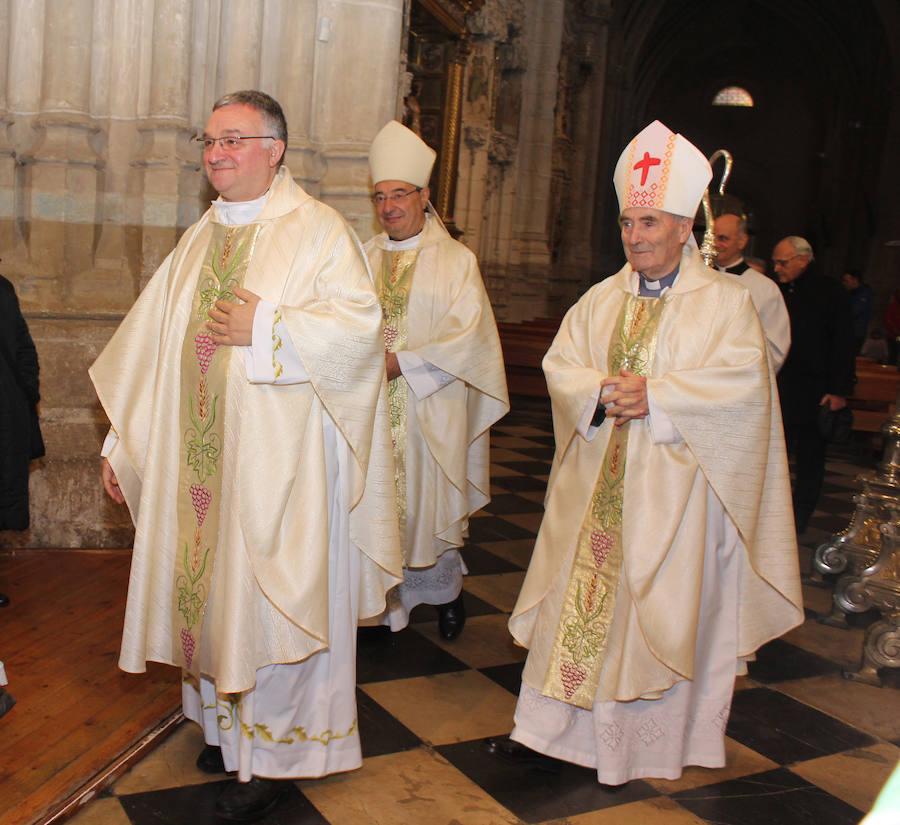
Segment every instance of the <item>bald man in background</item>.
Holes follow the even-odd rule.
[[[724,275],[741,283],[749,289],[753,303],[759,315],[766,338],[773,369],[778,372],[787,356],[791,342],[790,319],[778,285],[770,278],[753,268],[742,256],[748,241],[746,221],[743,217],[730,213],[719,215],[715,222],[715,242],[717,250],[716,268]]]

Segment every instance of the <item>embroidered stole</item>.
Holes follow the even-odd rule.
[[[606,423],[612,430],[588,510],[583,519],[548,668],[542,689],[544,695],[586,709],[592,708],[605,656],[623,558],[622,545],[622,525],[627,444],[630,421],[617,428],[613,420],[607,419]],[[666,298],[646,298],[627,296],[612,334],[608,354],[608,375],[617,375],[624,368],[642,376],[647,375],[655,353],[657,333]]]
[[[382,309],[386,352],[395,352],[405,350],[408,344],[408,306],[418,249],[387,252],[383,259],[384,263],[377,279],[376,288]],[[403,539],[403,565],[407,562],[406,544],[405,540],[407,515],[406,477],[408,384],[402,375],[388,383],[388,392],[400,534]]]
[[[191,671],[195,652],[200,640],[217,544],[222,481],[225,398],[228,369],[233,347],[216,345],[207,331],[208,311],[218,299],[237,303],[232,289],[242,286],[261,225],[231,226],[213,224],[213,234],[201,269],[183,344],[181,360],[180,425],[181,434],[177,504],[178,522],[178,553],[174,574],[173,631],[173,662]]]

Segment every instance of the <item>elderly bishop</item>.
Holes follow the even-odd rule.
[[[523,756],[523,747],[596,769],[599,782],[612,785],[643,777],[678,778],[686,764],[717,768],[725,764],[724,735],[736,676],[757,648],[803,620],[788,474],[777,394],[766,354],[766,341],[749,291],[704,265],[691,236],[693,217],[712,172],[703,154],[684,138],[656,121],[629,142],[615,168],[622,243],[628,262],[618,273],[593,286],[567,314],[543,364],[551,396],[556,447],[542,524],[532,559],[509,625],[514,638],[529,649],[511,739],[487,740],[488,749],[508,758]]]

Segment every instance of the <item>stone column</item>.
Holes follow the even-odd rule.
[[[314,196],[318,193],[320,181],[325,172],[317,147],[311,139],[312,107],[315,92],[316,32],[319,3],[313,2],[289,3],[281,18],[271,15],[271,24],[276,30],[266,34],[268,46],[262,57],[260,88],[273,94],[281,103],[288,124],[289,138],[285,161],[297,181]]]
[[[79,305],[91,312],[103,308],[125,311],[136,298],[138,283],[131,275],[140,268],[135,249],[129,249],[129,228],[140,224],[129,196],[137,137],[135,128],[146,37],[142,40],[141,0],[95,0],[93,6],[90,97],[89,106],[91,121],[98,129],[94,143],[98,156],[99,176],[93,221],[96,227],[91,240],[91,265],[71,273],[72,291],[79,296]],[[137,238],[132,238],[132,246],[136,246]]]
[[[463,233],[462,239],[477,255],[484,281],[497,317],[504,320],[511,318],[510,302],[516,301],[511,287],[515,280],[510,271],[512,257],[514,206],[520,133],[520,116],[523,77],[527,69],[521,22],[526,12],[523,0],[506,0],[485,5],[471,21],[470,53],[467,64],[455,216],[457,224]]]
[[[561,315],[601,274],[593,271],[593,245],[592,228],[599,201],[609,190],[597,186],[603,179],[603,169],[598,176],[599,146],[606,81],[608,28],[611,15],[609,0],[580,0],[569,8],[564,42],[566,77],[559,80],[566,85],[566,95],[559,94],[557,102],[558,119],[554,168],[564,170],[564,177],[556,173],[557,192],[554,197],[552,211],[558,215],[557,228],[551,247],[554,263],[552,279],[549,285],[551,312]],[[611,181],[612,170],[608,169],[607,181]]]
[[[256,82],[248,85],[248,78],[258,79],[260,75],[261,53],[264,49],[263,24],[267,11],[274,6],[281,6],[281,3],[261,2],[257,0],[222,0],[222,12],[219,19],[218,58],[216,69],[217,86],[227,92],[257,86]]]
[[[31,150],[38,138],[32,124],[41,104],[44,0],[11,0],[6,8],[6,25],[3,29],[7,56],[5,82],[2,92],[5,112],[3,118],[4,133],[0,138],[0,159],[3,191],[2,204],[3,247],[4,273],[16,271],[29,276],[27,242],[29,232],[23,216],[27,207],[23,184],[26,169],[16,162],[19,156]],[[20,300],[26,303],[37,295],[39,290],[32,278],[19,283]]]
[[[564,2],[560,0],[532,0],[527,5],[525,28],[528,69],[523,79],[515,226],[517,258],[524,265],[545,267],[549,265],[547,222],[552,166],[552,144],[554,132],[554,104],[556,100]]]
[[[130,160],[129,179],[137,196],[129,201],[129,222],[141,228],[137,288],[142,288],[185,229],[200,216],[208,204],[207,189],[202,173],[200,150],[189,142],[203,125],[213,100],[196,102],[197,112],[191,108],[205,86],[200,67],[209,48],[204,25],[208,19],[208,3],[191,0],[154,0],[152,24],[143,28],[141,37],[142,71],[135,114],[136,148]]]
[[[132,533],[127,512],[105,500],[99,484],[98,451],[108,425],[87,377],[87,370],[149,278],[189,224],[195,221],[214,195],[202,175],[200,151],[188,141],[205,124],[212,103],[226,91],[260,87],[281,101],[289,123],[289,166],[306,187],[345,213],[364,237],[372,233],[366,158],[371,137],[396,111],[403,0],[0,0],[0,42],[7,47],[0,75],[0,271],[15,284],[38,349],[41,366],[41,415],[48,455],[32,471],[32,530],[2,538],[3,546],[126,546]]]
[[[319,185],[319,196],[344,214],[364,241],[375,232],[374,217],[369,199],[368,152],[370,142],[380,128],[395,115],[398,101],[399,63],[403,30],[403,0],[319,0],[315,34],[314,87],[310,102],[309,133],[311,142],[320,148],[323,173]]]
[[[488,159],[487,148],[491,138],[493,101],[494,97],[495,53],[493,42],[484,38],[479,38],[472,43],[466,74],[466,82],[463,103],[462,128],[454,218],[459,228],[463,231],[465,243],[478,257],[481,253],[481,247],[485,234],[485,228],[482,220],[488,174]]]
[[[548,225],[553,164],[554,115],[564,0],[498,0],[485,6],[472,20],[472,51],[468,65],[456,217],[464,233],[463,240],[476,252],[497,316],[503,320],[522,320],[547,313],[547,281],[550,264]]]
[[[84,228],[97,223],[98,171],[103,162],[98,154],[100,130],[90,114],[91,43],[92,27],[85,24],[84,9],[66,0],[47,0],[37,19],[44,25],[40,52],[17,56],[40,66],[40,96],[36,113],[23,116],[33,131],[31,146],[21,133],[17,153],[22,169],[23,207],[19,216],[25,227],[32,284],[42,305],[55,309],[78,307],[83,303],[81,294],[74,290],[66,274],[91,268],[90,246]],[[31,44],[37,45],[32,19],[25,25]]]
[[[0,258],[8,254],[13,250],[15,242],[13,226],[15,191],[15,152],[8,135],[13,119],[8,110],[9,103],[7,93],[9,70],[9,60],[0,60]],[[5,53],[9,56],[12,45],[11,16],[10,4],[4,1],[0,6],[0,43],[4,47]]]

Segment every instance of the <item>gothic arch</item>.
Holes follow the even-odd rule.
[[[767,257],[774,241],[786,234],[807,234],[832,275],[848,265],[866,266],[873,248],[881,248],[898,222],[892,199],[878,207],[891,165],[886,149],[896,111],[888,91],[898,75],[896,8],[879,0],[793,0],[789,3],[772,0],[630,0],[612,0],[607,103],[600,146],[599,191],[607,193],[595,225],[595,261],[605,264],[617,242],[613,217],[617,208],[608,178],[619,151],[630,136],[655,117],[689,136],[708,154],[723,146],[736,154],[730,190],[752,204],[756,212],[756,254]],[[733,83],[746,87],[758,103],[752,110],[716,110],[709,104],[716,89]],[[893,219],[878,214],[892,209]]]

